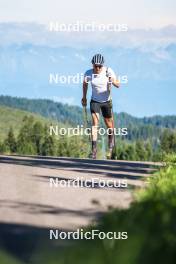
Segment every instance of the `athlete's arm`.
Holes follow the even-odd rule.
[[[113,79],[112,77],[112,84],[117,88],[121,87],[120,86],[120,81],[117,79]]]
[[[121,87],[120,86],[120,82],[117,78],[115,73],[114,72],[110,67],[108,72],[109,74],[109,79],[110,83],[111,83],[117,88]]]

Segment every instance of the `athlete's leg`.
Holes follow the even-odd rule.
[[[114,122],[113,117],[109,118],[104,118],[105,123],[107,128],[108,138],[108,142],[109,148],[113,148],[114,146]]]
[[[97,136],[97,134],[99,122],[99,113],[92,113],[92,139],[93,141],[97,141],[98,134]]]
[[[106,124],[108,136],[108,144],[109,150],[108,155],[109,157],[107,158],[111,158],[112,154],[112,152],[114,145],[114,121],[112,111],[112,106],[111,102],[107,102],[103,104],[102,105],[101,109],[102,113],[102,116],[103,114],[105,124]]]
[[[100,108],[100,104],[97,102],[91,101],[90,106],[91,113],[92,117],[92,158],[95,159],[96,159],[97,149],[97,142],[98,132],[99,118]]]
[[[95,159],[96,159],[97,149],[97,139],[98,135],[97,130],[98,132],[99,118],[99,113],[92,113],[92,158]]]

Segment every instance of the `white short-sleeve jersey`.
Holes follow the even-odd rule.
[[[103,67],[100,74],[94,74],[92,69],[87,70],[84,75],[84,79],[86,82],[90,82],[92,87],[92,95],[91,99],[98,102],[106,102],[110,100],[111,98],[110,93],[108,88],[109,86],[109,77],[113,78],[111,79],[116,79],[116,76],[114,72],[111,68],[103,66]]]

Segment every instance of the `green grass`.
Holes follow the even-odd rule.
[[[23,264],[21,262],[16,259],[16,258],[11,256],[10,254],[5,252],[6,251],[0,251],[0,263],[3,264]]]
[[[25,116],[31,116],[33,117],[35,121],[39,121],[43,124],[56,124],[56,121],[54,121],[50,119],[45,118],[37,114],[33,114],[33,113],[21,110],[14,108],[4,106],[0,106],[0,140],[4,140],[7,135],[8,132],[10,127],[13,127],[14,132],[15,136],[18,134],[20,127],[21,129],[22,122]],[[61,123],[58,123],[59,126],[65,127],[65,125]]]

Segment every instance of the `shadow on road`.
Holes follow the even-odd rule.
[[[35,157],[25,157],[13,156],[15,157],[9,156],[0,156],[0,163],[13,164],[27,166],[46,168],[55,169],[69,169],[73,171],[92,173],[99,174],[107,173],[110,177],[116,177],[121,175],[119,174],[116,176],[116,173],[121,172],[132,173],[137,175],[130,175],[130,177],[140,177],[139,173],[140,174],[150,174],[157,170],[160,166],[147,164],[142,162],[140,163],[112,161],[102,160],[92,160],[67,158]],[[143,176],[145,175],[140,175]]]
[[[26,264],[27,263],[32,263],[37,258],[37,254],[45,248],[49,251],[57,246],[58,251],[63,249],[63,247],[71,245],[72,242],[67,240],[63,241],[57,240],[49,240],[49,229],[47,228],[36,227],[29,225],[15,224],[1,223],[0,221],[0,250],[12,256]],[[66,232],[70,230],[61,230]],[[12,264],[9,261],[8,264]]]
[[[96,217],[94,218],[99,219],[103,214],[103,212],[89,209],[83,210],[82,208],[81,210],[71,209],[60,207],[49,205],[40,204],[36,203],[29,203],[17,201],[7,200],[0,200],[0,208],[4,208],[3,207],[12,209],[22,213],[25,213],[35,215],[47,214],[59,216],[60,215],[69,215],[71,218],[75,216],[86,217],[90,218]]]

